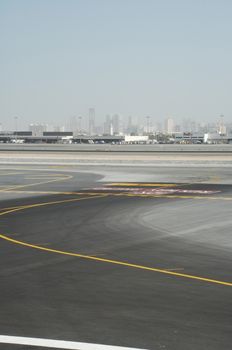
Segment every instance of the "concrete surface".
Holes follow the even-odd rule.
[[[122,152],[163,152],[198,152],[205,152],[209,153],[214,152],[219,153],[223,152],[230,153],[232,152],[232,144],[189,144],[184,145],[180,144],[166,144],[144,145],[122,145],[100,144],[8,144],[0,143],[0,152],[5,151],[39,151],[66,152]]]
[[[231,253],[232,243],[231,233],[232,219],[232,180],[230,167],[150,167],[73,166],[35,165],[0,165],[0,234],[0,267],[1,286],[0,291],[0,324],[1,334],[28,337],[46,338],[148,349],[193,350],[230,350],[232,335],[232,282],[231,275],[232,257]],[[151,195],[133,194],[135,188],[151,189],[155,188],[179,190],[176,194]],[[26,347],[0,344],[0,349],[29,349]],[[117,190],[102,190],[108,186]],[[131,188],[131,192],[116,189]]]
[[[213,167],[232,167],[232,153],[226,152],[217,153],[213,152],[208,153],[202,152],[153,152],[155,153],[149,152],[44,152],[38,151],[34,152],[28,151],[13,151],[0,152],[0,164],[15,164],[62,165],[76,166],[89,165],[100,165],[104,166],[108,165],[121,166],[127,166],[127,165],[139,167],[139,166],[147,166],[165,167],[163,166],[194,167],[198,166],[203,167],[215,166]]]

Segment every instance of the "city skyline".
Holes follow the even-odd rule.
[[[0,6],[1,52],[0,63],[2,73],[0,85],[0,121],[6,129],[13,128],[16,115],[23,128],[30,123],[39,123],[61,124],[72,116],[83,117],[82,124],[88,116],[88,109],[93,107],[96,111],[95,120],[103,124],[106,115],[118,114],[123,116],[143,119],[149,116],[163,123],[167,117],[172,116],[176,119],[190,118],[197,121],[212,122],[223,113],[227,122],[232,122],[232,106],[230,92],[232,73],[231,66],[232,46],[231,41],[232,23],[230,17],[232,3],[226,0],[220,1],[193,1],[175,0],[158,1],[147,0],[145,4],[142,0],[101,0],[35,1],[23,0],[19,2],[12,0],[2,0]]]
[[[146,116],[142,122],[137,119],[130,116],[124,120],[123,120],[121,115],[117,114],[107,114],[102,123],[97,122],[95,118],[95,108],[89,108],[89,114],[86,118],[73,116],[64,124],[55,124],[41,123],[39,122],[30,124],[23,128],[20,125],[20,121],[18,117],[14,118],[15,126],[10,129],[6,130],[0,122],[0,131],[6,132],[9,131],[32,131],[34,136],[40,136],[44,131],[59,132],[65,132],[70,131],[77,135],[83,134],[91,136],[96,135],[128,135],[132,134],[136,135],[151,134],[157,134],[162,133],[172,135],[170,134],[187,133],[199,133],[216,132],[220,134],[232,133],[232,123],[227,123],[222,115],[212,122],[211,123],[197,122],[189,118],[185,118],[180,121],[178,121],[172,117],[168,117],[162,122],[155,120],[150,116]],[[83,126],[83,121],[85,122]]]
[[[27,128],[28,124],[46,124],[56,126],[62,126],[66,128],[73,123],[79,126],[82,125],[81,129],[89,130],[90,127],[89,122],[89,116],[90,110],[94,111],[94,120],[93,125],[103,125],[103,129],[104,127],[105,120],[107,117],[119,116],[122,123],[126,123],[131,118],[135,124],[142,124],[147,127],[148,119],[149,117],[149,122],[152,126],[153,123],[158,124],[165,124],[165,121],[169,118],[174,119],[176,124],[181,124],[185,120],[190,120],[195,123],[200,124],[205,124],[216,123],[222,115],[226,124],[232,123],[232,117],[225,115],[222,112],[217,115],[213,114],[209,120],[203,116],[194,117],[190,117],[190,113],[183,116],[179,116],[171,114],[159,116],[157,115],[146,114],[140,115],[137,114],[133,115],[131,114],[127,115],[117,112],[107,112],[102,115],[99,112],[94,106],[86,108],[88,109],[83,114],[79,113],[73,113],[58,120],[50,118],[46,119],[41,117],[37,119],[33,116],[26,118],[22,115],[16,114],[12,116],[6,120],[0,114],[0,124],[4,130],[14,129],[16,122],[22,130]]]

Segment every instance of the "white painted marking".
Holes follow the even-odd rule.
[[[156,194],[160,195],[165,194],[193,194],[203,194],[201,195],[210,194],[215,194],[221,192],[221,191],[200,190],[192,190],[182,189],[158,188],[148,188],[138,187],[140,188],[132,187],[110,187],[106,186],[108,187],[97,187],[93,188],[93,190],[112,191],[128,192],[132,192],[134,194]]]
[[[21,345],[36,346],[51,348],[63,349],[76,350],[146,350],[144,349],[132,348],[116,346],[103,345],[99,344],[92,344],[79,342],[67,341],[48,339],[37,338],[23,337],[12,336],[0,335],[0,343]]]

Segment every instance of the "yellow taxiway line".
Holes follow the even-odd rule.
[[[228,201],[232,201],[232,197],[216,196],[209,196],[201,195],[203,196],[189,195],[179,195],[169,194],[171,195],[163,194],[144,194],[140,193],[136,194],[128,192],[106,192],[108,191],[100,192],[75,192],[69,191],[71,192],[65,191],[67,192],[51,191],[33,191],[13,190],[9,188],[8,190],[8,188],[4,190],[0,190],[0,192],[5,193],[29,194],[36,194],[57,195],[91,195],[89,196],[97,195],[99,196],[105,194],[103,195],[114,196],[119,196],[145,198],[158,198],[179,199],[184,199],[205,200],[215,200]],[[36,184],[32,184],[30,185],[34,185]],[[1,208],[0,211],[2,210]]]
[[[62,179],[62,177],[60,177],[50,180],[34,183],[22,185],[18,185],[13,187],[8,187],[4,189],[0,189],[0,192],[8,192],[17,189],[29,187],[45,184],[56,182],[59,182],[71,179],[74,176],[68,175],[64,175]],[[55,175],[54,177],[56,177]]]
[[[85,259],[114,264],[138,269],[150,271],[157,272],[168,275],[175,276],[207,282],[217,284],[228,286],[232,287],[232,282],[229,282],[212,279],[199,276],[192,275],[181,273],[176,272],[157,268],[144,266],[142,265],[134,264],[121,261],[102,258],[94,256],[85,255],[83,254],[75,253],[59,250],[54,249],[32,244],[17,240],[11,238],[4,235],[0,234],[0,238],[15,244],[28,247],[39,250],[69,256],[82,258]]]
[[[107,184],[107,186],[113,186],[130,187],[174,187],[178,186],[176,184],[164,183],[109,183],[111,184]]]
[[[1,216],[14,212],[19,211],[26,209],[37,207],[47,206],[49,205],[60,204],[64,203],[75,202],[92,198],[98,198],[105,197],[108,195],[106,194],[100,194],[102,195],[96,194],[96,196],[90,196],[79,198],[74,198],[70,199],[53,201],[47,202],[38,203],[27,205],[23,205],[14,207],[4,208],[0,209],[1,211],[5,211],[3,212],[1,212],[0,215]]]
[[[59,254],[86,259],[99,262],[108,263],[116,265],[139,269],[153,272],[157,272],[162,274],[194,280],[216,284],[232,287],[232,282],[223,281],[204,277],[187,274],[163,269],[135,264],[127,262],[109,259],[104,258],[65,251],[49,248],[44,247],[39,245],[32,244],[22,241],[14,239],[0,233],[0,238],[4,240],[18,245],[27,247],[47,252]],[[41,203],[23,206],[5,211],[5,212],[0,213],[0,217],[1,216],[14,212],[31,208],[44,206],[49,205],[86,200],[92,198],[106,197],[109,194],[103,194],[100,196],[79,198],[64,200]]]

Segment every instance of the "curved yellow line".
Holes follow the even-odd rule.
[[[69,180],[74,177],[72,175],[68,175],[64,174],[63,177],[64,178],[58,178],[50,180],[34,183],[22,185],[17,185],[9,188],[8,186],[6,189],[1,189],[0,192],[8,192],[12,190],[17,189],[29,187],[45,184],[51,183],[54,182],[59,182],[67,180]],[[58,176],[61,175],[63,174],[58,174]]]
[[[151,267],[119,261],[92,256],[76,253],[59,250],[54,249],[32,244],[14,239],[6,236],[7,235],[0,234],[0,238],[6,241],[19,245],[43,251],[48,252],[81,258],[95,261],[109,263],[117,265],[129,267],[144,270],[161,273],[164,274],[179,277],[201,281],[216,284],[232,287],[232,282],[229,282],[212,279],[188,274],[180,273],[168,270]],[[29,205],[13,208],[0,214],[0,216],[6,215],[6,214],[26,209],[43,206],[63,203],[79,201],[94,198],[104,197],[108,194],[102,194],[102,195],[86,197],[64,200],[32,204],[34,205]]]

